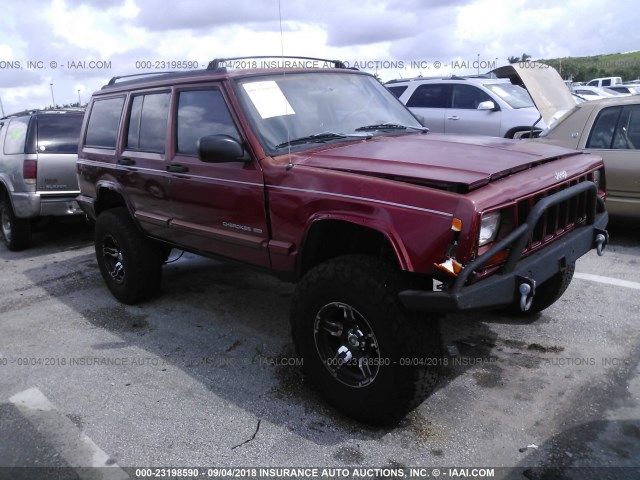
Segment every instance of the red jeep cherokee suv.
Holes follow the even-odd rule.
[[[560,297],[571,280],[576,259],[596,247],[600,253],[607,241],[603,164],[599,157],[546,145],[485,137],[458,137],[433,135],[372,75],[346,68],[339,62],[310,59],[328,68],[296,68],[229,70],[217,59],[204,70],[123,79],[115,77],[91,98],[81,133],[78,166],[81,208],[96,222],[95,247],[100,270],[109,289],[119,301],[130,304],[148,299],[160,289],[162,265],[172,248],[242,263],[298,283],[291,310],[292,336],[308,377],[331,404],[359,420],[381,424],[395,422],[427,396],[437,380],[442,347],[437,322],[439,313],[508,307],[523,314],[541,311]]]

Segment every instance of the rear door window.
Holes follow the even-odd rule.
[[[170,97],[170,92],[163,92],[134,96],[132,104],[127,139],[127,149],[158,153],[164,153],[165,147],[166,134]]]
[[[124,96],[120,97],[96,100],[92,106],[85,139],[85,146],[102,148],[115,149],[122,111],[124,103]]]

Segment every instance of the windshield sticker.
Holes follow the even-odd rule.
[[[275,81],[261,81],[259,82],[245,83],[243,86],[260,115],[264,119],[279,116],[295,114],[295,112],[287,100],[280,88]]]

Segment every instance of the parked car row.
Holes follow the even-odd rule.
[[[294,342],[308,379],[333,406],[356,419],[375,424],[393,424],[424,400],[437,383],[442,354],[437,318],[444,313],[502,308],[522,316],[541,312],[559,299],[571,281],[576,260],[594,248],[601,254],[607,242],[604,167],[600,157],[546,144],[476,135],[450,136],[429,132],[406,107],[372,76],[334,61],[335,69],[274,69],[229,71],[214,59],[206,70],[112,80],[91,97],[79,133],[62,135],[78,144],[76,165],[71,152],[55,153],[57,143],[39,130],[49,119],[83,117],[69,112],[4,118],[1,141],[12,173],[4,174],[6,233],[12,249],[16,222],[23,211],[15,207],[24,196],[41,205],[32,215],[76,213],[74,201],[95,224],[95,254],[103,280],[116,299],[129,305],[150,299],[160,291],[163,264],[172,248],[240,263],[297,283],[290,314]],[[408,82],[400,97],[416,103],[432,101],[438,89],[447,115],[461,117],[466,111],[499,117],[494,130],[509,137],[514,127],[530,130],[541,115],[548,124],[552,117],[546,107],[534,108],[525,89],[502,80],[458,80],[447,82]],[[49,197],[66,204],[70,210],[46,209],[42,206]],[[530,112],[531,118],[506,125],[523,112]],[[77,167],[77,183],[67,176]]]
[[[617,216],[640,218],[640,112],[640,99],[634,85],[623,85],[620,77],[595,78],[586,85],[566,85],[553,68],[535,68],[535,63],[521,68],[506,66],[492,72],[494,78],[472,78],[460,77],[395,80],[386,83],[387,88],[415,113],[431,131],[441,133],[475,134],[511,137],[526,140],[530,137],[538,137],[535,141],[552,143],[570,148],[595,152],[604,158],[607,170],[608,202],[610,214]],[[528,70],[541,70],[539,83],[524,72]],[[528,84],[519,76],[521,72],[529,80]],[[570,96],[569,89],[576,95]]]

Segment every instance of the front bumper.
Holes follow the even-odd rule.
[[[608,221],[608,215],[604,208],[604,203],[597,195],[597,187],[591,182],[583,182],[548,197],[538,202],[523,224],[484,254],[467,265],[459,274],[455,281],[448,289],[441,291],[425,291],[407,290],[399,293],[400,302],[409,310],[432,312],[452,312],[494,308],[508,305],[518,301],[521,295],[520,286],[524,283],[532,286],[539,285],[552,277],[592,249],[597,248],[599,241],[603,248],[609,238],[605,229]],[[521,258],[524,248],[538,221],[546,210],[567,199],[588,192],[588,204],[586,224],[577,228],[527,257]],[[466,281],[472,273],[484,265],[499,252],[510,248],[509,256],[500,271],[483,280],[467,285]]]

